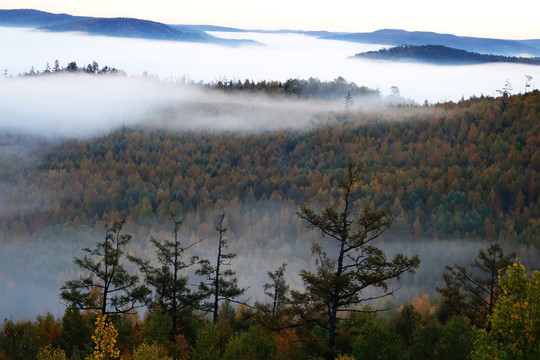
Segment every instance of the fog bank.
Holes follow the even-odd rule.
[[[189,86],[163,81],[153,77],[130,77],[113,75],[63,74],[23,77],[0,80],[0,98],[2,102],[0,109],[0,130],[37,135],[72,137],[85,137],[103,134],[122,126],[135,126],[159,127],[178,130],[199,130],[262,131],[282,129],[305,129],[314,124],[330,111],[344,111],[344,106],[342,98],[333,102],[320,100],[305,100],[249,94],[231,95],[210,90],[205,90],[198,86]]]
[[[178,79],[184,76],[194,81],[212,82],[225,79],[258,81],[265,80],[285,81],[290,78],[304,78],[315,77],[327,82],[341,76],[351,82],[380,90],[382,95],[389,95],[391,86],[397,86],[404,97],[423,103],[425,99],[431,102],[453,101],[480,95],[496,96],[507,80],[512,84],[514,93],[525,91],[526,75],[534,77],[529,91],[537,87],[540,76],[540,66],[504,63],[467,66],[447,66],[354,59],[348,58],[359,52],[379,49],[383,46],[318,39],[300,34],[273,34],[216,32],[212,34],[225,38],[243,38],[255,40],[266,45],[232,48],[218,45],[89,36],[75,33],[48,33],[26,29],[0,27],[0,39],[7,50],[0,60],[0,69],[12,76],[29,71],[32,66],[37,70],[43,70],[48,62],[52,66],[57,58],[63,66],[74,60],[79,65],[85,65],[95,60],[102,66],[106,65],[124,70],[130,75],[141,75],[145,72],[163,79]]]

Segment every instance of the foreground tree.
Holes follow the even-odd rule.
[[[95,325],[96,327],[92,339],[95,343],[93,354],[86,359],[91,360],[103,360],[116,359],[120,358],[120,352],[117,347],[117,343],[118,331],[109,319],[107,319],[106,315],[99,315],[96,320]]]
[[[271,282],[263,285],[264,293],[272,299],[271,308],[271,313],[273,318],[279,317],[288,301],[289,286],[285,280],[284,275],[287,264],[283,263],[275,272],[267,272]]]
[[[207,260],[201,261],[201,268],[196,271],[196,274],[207,277],[207,282],[201,282],[200,287],[201,293],[207,295],[204,297],[211,297],[212,300],[204,304],[204,308],[213,314],[213,322],[217,324],[218,316],[219,302],[225,300],[232,301],[243,294],[246,289],[238,287],[238,280],[235,276],[235,271],[231,269],[224,270],[224,266],[231,266],[231,260],[236,257],[236,253],[229,253],[225,252],[227,245],[227,240],[223,237],[227,230],[224,225],[225,215],[223,212],[220,217],[219,224],[215,227],[219,234],[217,258],[215,266],[210,264]]]
[[[88,276],[82,276],[78,279],[67,281],[61,288],[61,297],[67,304],[82,310],[98,310],[102,315],[128,313],[144,305],[144,300],[148,293],[148,289],[139,283],[139,277],[128,272],[122,262],[123,250],[131,240],[131,235],[122,233],[122,229],[125,224],[125,218],[120,220],[114,221],[112,225],[106,222],[105,227],[106,234],[104,240],[98,243],[95,249],[82,249],[88,254],[81,258],[75,258],[75,262],[79,267],[87,272]]]
[[[498,283],[502,293],[495,302],[492,318],[492,331],[479,330],[475,344],[475,348],[470,356],[474,360],[501,359],[516,360],[540,359],[540,271],[535,271],[529,276],[522,264],[517,262],[510,266],[504,275],[500,277]]]
[[[321,214],[317,214],[306,205],[302,205],[297,215],[308,222],[310,226],[317,229],[335,245],[335,257],[329,257],[320,244],[314,244],[311,251],[317,257],[317,269],[315,273],[303,269],[300,274],[305,286],[305,292],[291,291],[295,311],[299,313],[304,321],[316,324],[328,332],[328,349],[327,358],[333,359],[339,313],[357,311],[359,304],[375,298],[381,298],[392,295],[396,290],[389,287],[386,281],[399,278],[406,273],[413,273],[420,263],[418,255],[409,258],[399,253],[389,261],[383,251],[372,244],[382,233],[388,229],[392,221],[384,209],[373,210],[368,207],[354,211],[353,206],[353,194],[364,168],[364,163],[348,163],[339,186],[341,193],[341,202],[339,206],[327,204]],[[382,292],[376,296],[363,296],[364,291],[369,288],[377,288]]]
[[[471,263],[471,271],[464,266],[455,265],[451,267],[447,265],[443,278],[445,286],[437,289],[443,296],[446,304],[458,315],[468,318],[475,326],[485,328],[490,332],[491,324],[488,319],[493,313],[493,307],[499,293],[499,286],[497,282],[497,278],[500,272],[504,270],[512,263],[513,253],[506,255],[501,247],[498,243],[494,243],[485,250],[480,248],[477,256]]]
[[[186,262],[183,259],[185,253],[193,244],[186,247],[182,247],[178,236],[183,220],[177,218],[176,214],[171,212],[170,216],[174,226],[174,240],[161,242],[151,237],[151,242],[154,246],[156,250],[159,266],[154,266],[148,261],[142,261],[140,258],[130,257],[131,260],[138,264],[141,270],[145,275],[145,282],[154,288],[154,296],[148,302],[148,306],[152,312],[158,307],[168,313],[172,321],[172,338],[179,333],[180,323],[182,316],[191,314],[191,309],[197,307],[201,297],[201,293],[191,291],[188,282],[188,276],[184,273],[192,266],[198,262],[198,257],[193,257]]]

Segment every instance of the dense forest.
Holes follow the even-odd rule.
[[[454,103],[364,109],[352,106],[352,94],[377,95],[343,81],[323,82],[314,79],[283,82],[226,82],[204,85],[206,91],[311,97],[335,89],[342,94],[344,110],[324,114],[324,119],[303,130],[286,129],[262,132],[177,130],[152,126],[153,120],[182,111],[173,106],[153,113],[142,126],[123,126],[112,133],[93,138],[53,140],[4,132],[0,136],[1,245],[8,250],[14,241],[31,251],[37,239],[46,244],[53,237],[64,255],[79,249],[75,261],[80,271],[67,271],[60,262],[46,270],[62,281],[61,298],[67,306],[61,319],[49,314],[36,316],[35,321],[5,319],[0,332],[0,359],[64,359],[68,358],[183,359],[335,359],[391,358],[402,359],[486,359],[493,355],[532,360],[538,356],[538,248],[540,244],[540,90],[512,96],[503,90],[498,98],[484,96]],[[392,282],[415,272],[420,264],[448,264],[442,278],[419,281],[430,289],[397,304],[389,298],[401,284]],[[455,266],[445,258],[414,256],[431,241],[449,240],[455,244],[482,243],[478,254]],[[242,297],[260,269],[268,275],[268,283],[258,286],[256,300]],[[4,279],[23,265],[10,258],[0,266],[0,283],[9,288]],[[402,247],[387,257],[378,247],[392,242]],[[215,238],[218,248],[201,248],[195,243]],[[341,244],[340,259],[333,259],[332,238]],[[99,286],[82,272],[103,276],[105,286]],[[120,275],[102,274],[100,264],[111,265]],[[110,283],[119,291],[134,290],[121,296],[108,293]],[[285,271],[299,274],[294,284],[286,280]],[[88,236],[99,241],[90,244],[79,239]],[[220,111],[201,107],[200,113]],[[226,250],[228,244],[243,256]],[[222,268],[235,263],[234,271]],[[282,260],[295,258],[288,266]],[[371,293],[370,286],[383,292]]]
[[[521,57],[484,54],[449,47],[441,45],[402,45],[386,49],[382,49],[375,51],[370,51],[356,54],[355,57],[362,58],[401,61],[416,61],[450,65],[478,64],[487,63],[498,63],[502,62],[511,63],[519,63],[533,65],[540,65],[540,57]]]
[[[303,131],[287,130],[266,133],[200,132],[123,128],[108,135],[88,140],[69,140],[59,144],[7,134],[3,136],[3,154],[13,152],[13,156],[2,156],[4,205],[11,210],[0,219],[2,233],[14,232],[24,237],[32,236],[47,227],[60,224],[93,225],[107,215],[113,219],[123,213],[134,223],[150,226],[163,221],[171,209],[180,214],[203,213],[209,209],[220,208],[224,203],[298,205],[306,201],[321,205],[331,196],[336,172],[349,159],[360,159],[366,163],[365,185],[359,188],[358,194],[363,204],[385,208],[412,237],[499,239],[527,245],[538,245],[540,209],[540,152],[538,148],[540,92],[534,91],[525,95],[475,98],[455,104],[447,103],[425,107],[404,107],[381,110],[328,114],[328,124]],[[21,150],[25,151],[33,161],[21,161]],[[24,204],[31,204],[40,211],[28,211]]]

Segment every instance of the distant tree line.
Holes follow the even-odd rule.
[[[402,45],[395,47],[360,53],[355,55],[355,57],[389,60],[409,60],[424,61],[442,64],[476,64],[497,62],[518,63],[533,65],[540,65],[540,57],[520,57],[486,54],[482,54],[440,45]]]
[[[96,74],[105,75],[109,74],[120,75],[125,75],[125,72],[114,67],[104,66],[100,68],[99,64],[95,61],[85,66],[78,66],[75,61],[69,62],[65,67],[60,65],[59,60],[55,60],[53,67],[47,62],[46,66],[41,72],[37,70],[32,66],[29,71],[18,75],[21,76],[35,76],[52,74],[61,73],[79,73]],[[5,75],[7,75],[7,70],[5,70]]]
[[[280,81],[270,81],[264,80],[256,82],[252,80],[247,79],[243,81],[239,80],[221,80],[203,85],[207,88],[213,89],[225,92],[237,92],[260,93],[282,95],[296,96],[302,98],[319,98],[340,99],[346,96],[353,97],[381,97],[380,90],[357,85],[353,82],[349,82],[342,77],[339,77],[331,81],[322,81],[317,78],[310,77],[309,79],[290,78],[284,82]]]

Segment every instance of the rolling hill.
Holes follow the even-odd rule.
[[[95,35],[100,35],[117,37],[138,38],[158,40],[191,41],[207,42],[211,37],[204,32],[191,29],[179,30],[158,22],[129,18],[94,18],[85,20],[41,27],[39,29],[55,32],[65,32],[72,31],[83,32]]]
[[[540,65],[540,57],[525,58],[521,57],[512,57],[496,55],[486,55],[448,47],[440,45],[404,45],[386,49],[382,49],[375,51],[370,51],[357,54],[353,57],[397,61],[405,61],[422,62],[443,65],[465,65],[500,62],[515,63],[520,63],[532,65]]]
[[[66,14],[55,14],[32,9],[15,9],[13,10],[0,10],[0,26],[21,27],[30,27],[34,28],[48,26],[60,25],[90,19],[90,17],[86,17],[74,16]]]
[[[169,25],[152,21],[130,18],[104,18],[80,17],[63,14],[54,14],[36,10],[22,9],[20,10],[0,10],[0,26],[21,27],[30,27],[45,31],[58,32],[83,32],[91,35],[158,40],[198,42],[219,44],[230,46],[250,45],[259,44],[255,41],[250,40],[224,39],[216,37],[196,28],[182,25]]]
[[[322,39],[347,41],[361,43],[377,44],[394,46],[405,45],[441,45],[458,49],[475,52],[483,54],[488,54],[510,56],[540,56],[540,48],[537,40],[527,40],[521,41],[458,36],[450,34],[443,34],[432,32],[421,32],[417,31],[413,32],[391,29],[385,29],[367,33],[332,34],[320,37]]]

